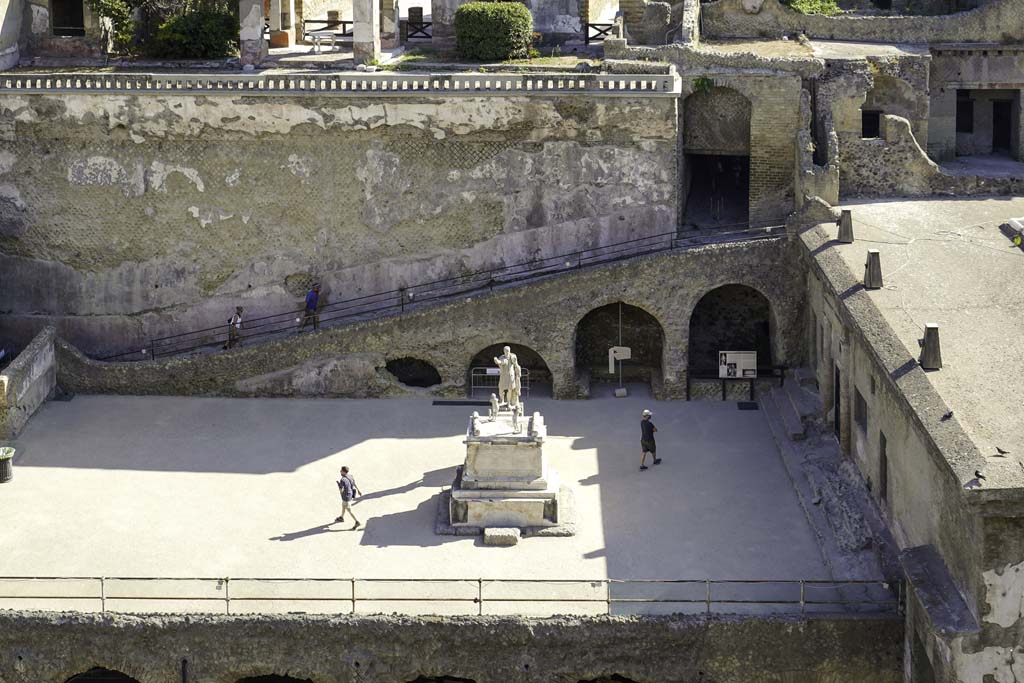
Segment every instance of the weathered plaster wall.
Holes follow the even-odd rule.
[[[148,338],[224,323],[237,304],[245,305],[248,317],[297,307],[312,277],[323,282],[327,300],[336,300],[672,230],[676,224],[676,160],[677,100],[672,97],[299,97],[26,95],[0,97],[0,115],[13,123],[0,141],[0,298],[4,303],[4,324],[26,341],[47,321],[86,351],[99,354],[133,346]]]
[[[22,27],[23,7],[23,0],[0,0],[0,70],[5,70],[17,65],[20,57],[20,47]]]
[[[138,363],[106,363],[89,360],[63,342],[58,342],[58,375],[61,386],[80,393],[382,396],[405,392],[383,368],[387,360],[413,356],[436,366],[443,383],[425,393],[459,396],[466,393],[467,372],[475,355],[500,339],[535,350],[552,372],[554,396],[564,398],[586,397],[588,386],[578,386],[575,357],[577,324],[593,309],[620,301],[640,308],[656,318],[664,333],[658,393],[669,399],[685,397],[690,314],[703,294],[724,284],[746,284],[760,291],[769,301],[775,321],[772,352],[776,362],[796,366],[802,357],[803,278],[794,247],[785,237],[676,251],[559,275],[552,278],[401,315],[215,354]]]
[[[484,683],[529,683],[594,680],[619,675],[641,683],[748,683],[755,680],[815,683],[826,680],[847,683],[898,683],[900,676],[902,622],[896,618],[717,618],[695,617],[651,618],[424,618],[393,616],[329,617],[302,616],[248,617],[148,617],[6,613],[0,619],[0,677],[9,683],[58,683],[97,664],[122,671],[143,683],[181,683],[183,659],[193,683],[232,683],[244,677],[278,673],[319,683],[392,683],[415,680],[420,676],[448,676]]]
[[[0,439],[14,439],[34,413],[52,394],[56,384],[56,363],[54,347],[55,331],[54,327],[45,327],[31,342],[9,365],[0,372]]]
[[[938,682],[1012,681],[1022,671],[1014,653],[1024,644],[1021,636],[1024,545],[1021,534],[1024,524],[1010,503],[980,500],[962,484],[983,459],[955,418],[939,419],[948,409],[912,356],[900,342],[842,259],[827,248],[828,240],[820,227],[803,232],[802,241],[812,259],[807,280],[810,315],[809,338],[823,400],[831,421],[839,420],[841,445],[871,484],[880,508],[901,548],[934,544],[946,568],[936,567],[926,580],[939,580],[946,569],[953,583],[945,592],[949,605],[957,601],[948,591],[958,592],[982,627],[974,632],[954,627],[956,613],[942,612],[948,605],[911,602],[908,637],[916,633]],[[867,404],[866,427],[855,424],[853,413],[855,389]],[[884,500],[881,496],[881,434],[885,434],[888,484]],[[834,393],[841,395],[839,416],[832,411]],[[834,368],[840,369],[840,387],[834,385]]]
[[[1020,12],[1018,0],[996,0],[976,9],[961,13],[937,16],[865,16],[849,15],[834,17],[798,13],[776,0],[765,0],[761,3],[744,0],[717,0],[702,6],[702,31],[709,38],[792,36],[802,32],[810,38],[907,43],[1007,42],[1020,41],[1024,34],[1024,13]]]

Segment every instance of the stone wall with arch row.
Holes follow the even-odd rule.
[[[772,353],[774,362],[793,366],[802,359],[802,327],[804,295],[801,260],[794,244],[785,236],[751,242],[713,245],[643,257],[627,262],[567,273],[545,280],[414,312],[214,354],[135,363],[107,363],[90,360],[65,341],[57,341],[58,380],[65,389],[85,393],[252,396],[304,396],[382,397],[404,395],[465,396],[469,368],[480,351],[503,341],[533,349],[550,371],[553,396],[560,398],[586,397],[586,387],[580,386],[576,363],[577,324],[591,311],[619,302],[646,311],[661,327],[663,339],[656,395],[663,398],[685,397],[691,313],[704,295],[722,285],[741,284],[757,290],[769,301],[773,320]],[[426,388],[404,386],[386,368],[388,360],[414,358],[435,367],[442,381]]]

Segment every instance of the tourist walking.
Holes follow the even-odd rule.
[[[348,512],[355,523],[352,529],[354,530],[359,528],[361,524],[356,518],[351,508],[352,501],[362,493],[359,489],[347,466],[343,466],[340,470],[341,477],[337,483],[342,501],[342,512],[340,516],[336,518],[336,522],[345,522],[345,513]]]
[[[228,328],[228,339],[223,349],[230,349],[237,345],[240,345],[243,308],[237,305],[235,314],[229,319]]]
[[[298,332],[302,332],[308,323],[312,322],[314,331],[319,330],[319,306],[320,284],[314,284],[305,297],[305,305],[304,312]]]
[[[652,412],[646,409],[642,411],[641,430],[641,447],[642,451],[640,469],[642,471],[647,470],[646,461],[647,453],[651,454],[654,466],[660,464],[662,460],[656,456],[656,444],[654,434],[658,431],[652,421]]]

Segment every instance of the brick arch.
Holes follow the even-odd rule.
[[[521,367],[529,368],[531,372],[531,385],[538,384],[551,386],[554,374],[542,351],[537,351],[534,344],[528,344],[508,339],[494,343],[480,349],[469,358],[466,364],[467,384],[467,393],[471,390],[470,375],[473,367],[479,366],[488,367],[493,365],[493,357],[501,355],[503,346],[510,346],[519,359]],[[486,398],[479,395],[472,398]],[[547,394],[547,386],[543,391]]]
[[[747,348],[731,350],[745,350],[749,348],[759,351],[758,364],[762,367],[779,363],[785,356],[780,333],[777,306],[770,292],[766,292],[763,286],[746,281],[720,283],[704,290],[693,300],[688,313],[688,337],[687,360],[688,372],[700,374],[718,362],[712,358],[695,358],[694,354],[706,355],[721,349],[703,348],[716,340],[727,345],[745,344]],[[695,336],[694,325],[710,325],[708,317],[717,313],[722,316],[732,316],[724,322],[723,329]],[[731,309],[725,306],[729,302],[718,301],[722,297],[733,300]],[[761,331],[756,328],[764,322],[768,329]],[[763,357],[765,350],[771,355],[767,362]],[[760,340],[762,348],[756,348]]]
[[[598,377],[606,376],[606,347],[619,344],[618,305],[622,305],[622,345],[632,347],[633,359],[624,364],[623,368],[627,381],[649,381],[654,393],[660,393],[660,389],[666,353],[666,327],[662,318],[651,311],[658,308],[647,305],[639,306],[621,298],[605,303],[591,306],[585,314],[577,318],[572,335],[572,351],[580,394],[588,395],[593,372]],[[592,343],[599,345],[602,350],[591,348]]]
[[[749,155],[752,108],[751,100],[738,90],[731,87],[715,84],[692,92],[683,100],[682,107],[683,124],[682,133],[684,151],[709,154]]]

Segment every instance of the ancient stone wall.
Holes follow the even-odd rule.
[[[480,351],[502,340],[529,348],[538,353],[552,373],[554,396],[564,399],[587,395],[588,386],[577,386],[576,336],[578,323],[593,309],[620,301],[641,309],[655,318],[663,333],[659,394],[668,399],[685,397],[691,312],[705,293],[725,284],[746,284],[767,297],[774,321],[772,352],[775,362],[797,367],[803,357],[802,314],[803,296],[802,275],[794,246],[785,237],[668,252],[616,264],[562,274],[532,284],[516,286],[417,311],[225,352],[155,361],[108,363],[89,360],[65,343],[58,342],[58,376],[62,387],[83,393],[275,396],[319,395],[357,397],[391,396],[410,392],[384,369],[388,360],[416,357],[435,366],[443,383],[424,392],[438,395],[465,396],[468,369]]]
[[[886,115],[882,117],[882,138],[864,139],[854,134],[840,135],[840,191],[842,196],[944,195],[1019,194],[1024,191],[1024,179],[1013,177],[987,177],[972,175],[958,175],[946,172],[931,160],[914,138],[908,120],[899,117]]]
[[[766,618],[707,618],[702,616],[663,618],[424,618],[393,616],[137,617],[124,615],[26,614],[7,612],[0,619],[0,678],[9,683],[60,683],[97,665],[119,670],[144,683],[181,683],[184,669],[189,683],[234,683],[244,677],[279,673],[319,683],[404,683],[423,677],[449,677],[483,683],[545,683],[624,679],[641,683],[746,683],[757,680],[785,680],[789,682],[898,683],[900,676],[902,622],[897,618],[874,617]]]
[[[910,599],[907,652],[918,667],[906,680],[932,680],[943,683],[992,680],[1018,673],[1013,650],[1024,645],[1021,639],[1024,550],[1016,491],[993,492],[990,498],[964,487],[984,458],[956,419],[940,419],[948,408],[911,355],[902,344],[840,256],[825,248],[829,239],[820,226],[803,232],[802,241],[811,261],[807,282],[810,313],[809,338],[821,393],[830,409],[834,392],[841,393],[840,414],[830,410],[829,420],[838,422],[841,445],[871,484],[882,514],[901,549],[935,546],[936,563],[920,576],[911,577],[919,594],[932,591],[930,600]],[[854,421],[854,395],[861,395],[866,407],[863,425]],[[927,668],[935,677],[926,679],[919,673]],[[840,386],[835,386],[835,368],[840,369]],[[881,459],[883,433],[887,460]],[[950,583],[935,589],[948,575]]]
[[[709,38],[762,37],[775,38],[803,33],[809,38],[907,43],[1014,42],[1024,37],[1024,14],[1020,13],[1018,0],[997,0],[970,11],[938,16],[877,16],[849,15],[833,17],[798,13],[776,0],[766,0],[762,3],[751,3],[744,0],[717,0],[702,6],[702,33]]]
[[[53,393],[56,383],[56,362],[54,348],[55,331],[53,327],[46,327],[7,367],[0,370],[0,439],[14,439],[34,413]]]
[[[128,94],[0,95],[0,116],[14,123],[0,142],[0,296],[5,303],[4,325],[23,343],[48,321],[57,324],[61,335],[93,354],[130,348],[150,338],[224,323],[239,303],[250,317],[299,307],[306,288],[315,278],[323,282],[325,299],[335,301],[486,268],[517,263],[676,229],[677,99],[673,96],[530,95],[456,96],[266,96]]]
[[[994,49],[972,49],[950,47],[932,49],[929,79],[930,106],[929,135],[926,148],[930,157],[940,162],[954,158],[958,152],[958,139],[962,136],[956,132],[956,111],[957,91],[962,89],[983,91],[977,94],[985,97],[988,91],[1003,89],[1012,90],[1004,99],[1015,99],[1019,110],[1020,91],[1024,84],[1024,48],[1019,45],[1002,45]],[[1016,136],[1012,151],[1019,159],[1022,155],[1020,118],[1018,113]],[[983,113],[976,107],[976,116]]]

